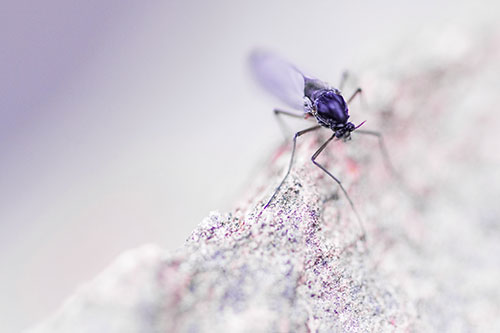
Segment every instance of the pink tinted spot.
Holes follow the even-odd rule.
[[[351,174],[356,177],[360,176],[359,175],[359,165],[352,159],[348,158],[347,160],[346,158],[346,166],[349,174]]]

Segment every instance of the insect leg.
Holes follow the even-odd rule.
[[[357,218],[362,233],[360,237],[361,241],[366,239],[366,234],[361,218],[356,209],[350,197],[345,189],[339,179],[332,174],[324,167],[315,160],[319,155],[326,147],[330,142],[331,140],[335,138],[335,133],[315,152],[311,158],[312,162],[321,169],[337,183],[342,191],[346,197],[351,207]]]
[[[361,88],[357,88],[356,90],[350,98],[348,99],[347,104],[350,104],[352,101],[357,95],[362,93],[362,89]]]
[[[286,127],[282,120],[281,115],[285,115],[290,117],[299,118],[304,118],[304,113],[301,114],[282,110],[278,109],[273,109],[274,113],[284,136],[285,136],[285,141],[288,137],[287,129]]]
[[[341,79],[339,85],[339,90],[343,91],[342,90],[344,85],[349,75],[349,72],[347,71],[343,71],[342,74]]]
[[[289,164],[288,169],[284,177],[274,192],[272,196],[264,207],[264,209],[268,207],[269,205],[273,200],[290,173],[295,153],[296,145],[296,138],[304,134],[318,129],[322,126],[318,125],[312,127],[311,127],[298,132],[294,135],[291,156]]]
[[[411,188],[409,188],[407,184],[398,172],[397,172],[392,163],[382,135],[380,132],[368,130],[357,130],[352,133],[357,133],[374,136],[378,138],[379,147],[384,161],[385,166],[388,171],[397,182],[401,190],[414,200],[415,202],[419,202],[421,200],[415,193]]]
[[[400,179],[400,178],[389,157],[388,150],[387,150],[383,136],[380,132],[368,130],[362,130],[360,129],[353,132],[366,135],[370,135],[376,137],[378,140],[379,146],[384,162],[385,165],[387,169],[396,179]]]
[[[278,114],[284,114],[293,117],[300,118],[304,118],[303,112],[302,114],[300,114],[296,113],[282,110],[278,109],[275,109],[273,110],[276,116],[280,115]]]

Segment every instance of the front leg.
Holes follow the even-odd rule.
[[[367,130],[362,130],[360,129],[353,132],[356,133],[373,136],[377,138],[378,140],[379,148],[383,158],[384,162],[385,165],[387,169],[396,179],[400,179],[400,178],[393,165],[389,157],[388,151],[386,147],[384,139],[382,133],[381,133],[377,131]]]
[[[294,135],[291,156],[289,164],[288,169],[284,177],[274,192],[272,196],[264,207],[264,209],[268,207],[273,200],[290,173],[295,153],[296,145],[296,141],[298,137],[304,134],[318,129],[322,126],[318,125],[317,125],[298,132]]]
[[[316,159],[319,155],[326,147],[335,137],[334,133],[314,154],[311,158],[312,162],[334,180],[339,186],[342,191],[346,197],[352,209],[355,214],[362,232],[359,239],[363,241],[366,239],[366,233],[360,216],[357,211],[353,202],[342,184],[340,180],[331,173],[323,166],[316,161]]]

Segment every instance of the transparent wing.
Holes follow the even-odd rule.
[[[289,106],[302,111],[304,110],[303,106],[304,88],[306,78],[296,67],[283,60],[274,54],[269,52],[259,50],[252,53],[250,57],[250,64],[254,75],[258,82],[267,90]]]

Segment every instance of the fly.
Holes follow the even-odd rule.
[[[322,127],[328,128],[333,132],[329,139],[320,146],[311,158],[312,162],[336,182],[344,194],[357,218],[362,234],[360,238],[364,240],[366,235],[361,218],[353,202],[339,179],[315,160],[331,141],[345,141],[350,140],[352,131],[378,137],[380,147],[387,166],[390,170],[394,170],[389,160],[383,139],[379,132],[358,129],[364,122],[356,125],[349,121],[348,104],[363,91],[359,87],[346,102],[341,91],[320,80],[305,75],[293,65],[281,59],[274,54],[262,51],[257,51],[252,54],[250,58],[251,67],[259,83],[267,90],[294,109],[302,112],[291,112],[278,109],[273,109],[276,116],[284,115],[297,118],[315,117],[317,125],[298,132],[294,134],[291,157],[286,174],[263,209],[268,207],[274,199],[289,175],[292,167],[296,146],[296,141],[299,136],[317,130]],[[339,86],[342,87],[346,77],[345,73]]]

